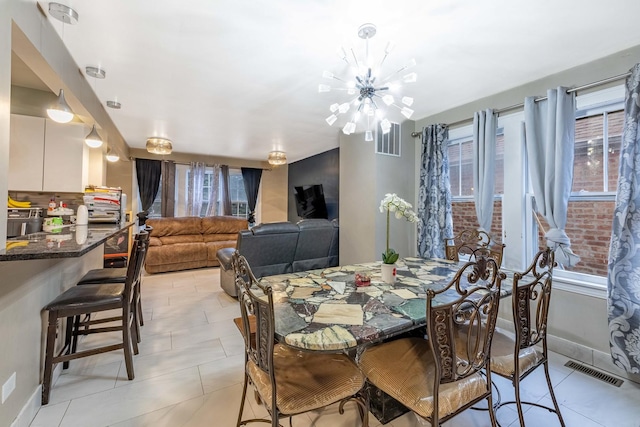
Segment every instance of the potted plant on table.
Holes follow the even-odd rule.
[[[418,219],[417,214],[411,208],[413,206],[395,194],[387,193],[380,203],[380,213],[386,213],[386,251],[382,253],[382,280],[387,283],[391,283],[395,282],[396,266],[395,264],[399,257],[399,255],[394,249],[389,247],[390,219],[391,212],[398,219],[404,218],[411,223],[415,223]]]

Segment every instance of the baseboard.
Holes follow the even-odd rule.
[[[610,354],[553,335],[547,335],[547,341],[548,349],[577,361],[594,367],[612,374],[618,377],[626,379],[640,384],[640,375],[628,373],[613,364]],[[507,331],[513,331],[513,322],[499,317],[497,321],[497,326]]]
[[[42,385],[39,385],[34,392],[30,397],[16,418],[11,425],[11,427],[29,427],[35,417],[41,406],[42,389]]]
[[[16,418],[12,423],[10,427],[29,427],[33,421],[42,406],[42,384],[39,384],[36,388],[34,392],[27,401]],[[62,363],[55,366],[52,375],[52,384],[54,384],[62,372]]]

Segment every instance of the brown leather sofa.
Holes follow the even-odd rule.
[[[147,219],[146,224],[152,228],[149,247],[145,262],[145,269],[147,273],[156,273],[206,267],[214,267],[219,265],[216,255],[219,249],[228,247],[235,248],[238,232],[248,228],[248,222],[244,219],[227,216],[215,216],[211,217],[183,217]]]

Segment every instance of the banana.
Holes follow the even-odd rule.
[[[27,246],[29,242],[27,241],[7,241],[6,244],[6,250],[14,249],[14,248]]]
[[[30,208],[31,206],[31,202],[27,201],[17,201],[8,196],[8,207],[17,208]]]

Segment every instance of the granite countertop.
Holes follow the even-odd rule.
[[[120,224],[110,223],[90,224],[85,226],[75,225],[67,226],[58,232],[40,232],[14,238],[7,239],[6,248],[0,250],[0,261],[12,261],[79,257],[83,255],[102,244],[113,235],[133,225],[132,222]]]

